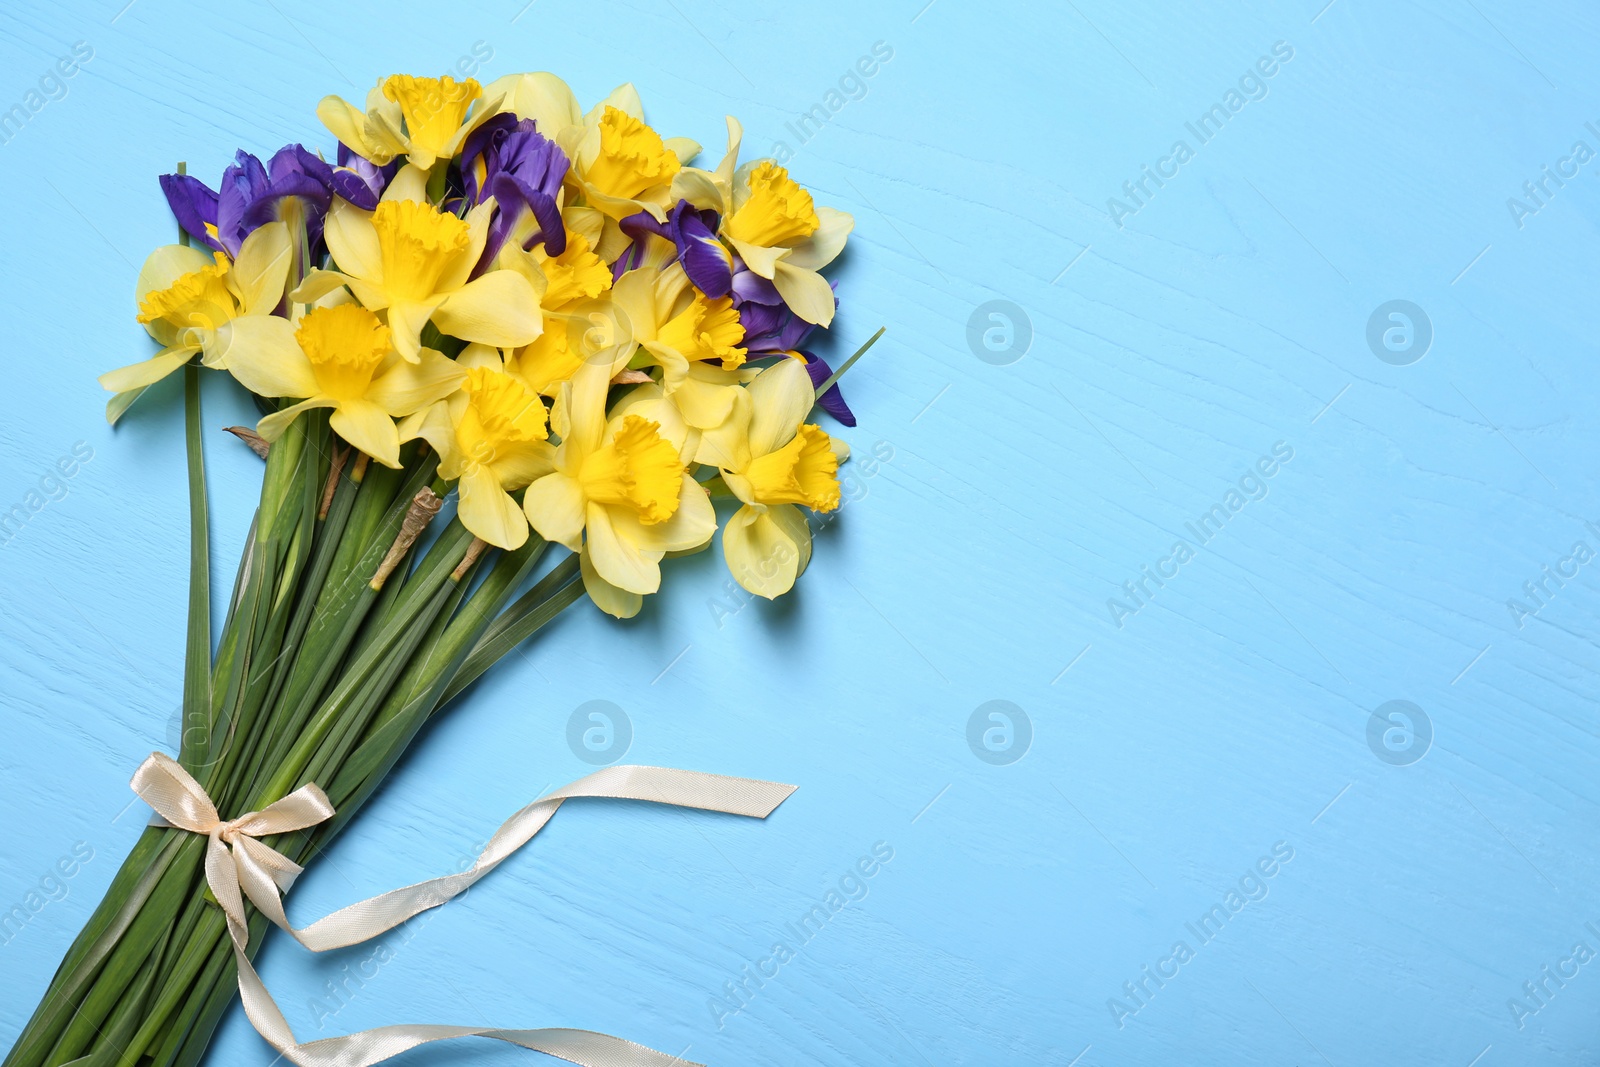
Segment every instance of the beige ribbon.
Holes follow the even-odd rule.
[[[259,911],[314,952],[364,942],[461,893],[533,838],[567,798],[633,799],[764,819],[796,789],[791,785],[664,768],[626,765],[604,768],[527,805],[502,824],[468,870],[403,887],[348,906],[302,929],[290,925],[279,894],[286,893],[303,869],[257,839],[315,826],[335,814],[332,805],[317,785],[309,784],[261,810],[223,822],[203,788],[174,759],[155,752],[137,770],[130,785],[169,825],[209,836],[205,864],[207,882],[225,915],[236,958],[241,1001],[255,1029],[288,1060],[303,1067],[367,1067],[425,1043],[474,1035],[516,1044],[587,1067],[689,1067],[701,1066],[607,1034],[565,1028],[503,1029],[426,1024],[395,1025],[300,1044],[247,957],[248,930],[243,901],[247,897]]]

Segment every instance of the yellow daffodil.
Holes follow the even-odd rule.
[[[662,388],[694,431],[706,432],[723,426],[731,416],[744,376],[740,371],[746,351],[740,345],[745,333],[730,298],[709,299],[690,284],[681,266],[674,263],[661,270],[646,265],[625,274],[612,286],[611,299],[631,326],[634,338],[662,370]]]
[[[501,368],[498,354],[486,345],[471,345],[457,361],[465,374],[460,388],[443,402],[418,411],[400,425],[401,438],[424,437],[440,454],[439,474],[446,479],[459,479],[459,517],[466,528],[487,543],[509,550],[522,546],[528,537],[528,522],[520,505],[509,495],[552,470],[553,451],[548,442],[547,411],[540,396]]]
[[[746,350],[738,344],[744,339],[744,328],[730,296],[712,298],[693,290],[688,290],[689,302],[661,326],[655,341],[662,349],[689,360],[719,359],[723,370],[732,371],[744,362]]]
[[[756,160],[735,169],[742,136],[740,123],[728,117],[729,148],[715,172],[686,168],[675,177],[671,197],[687,199],[697,207],[715,209],[722,217],[720,235],[730,243],[752,272],[772,282],[786,303],[801,319],[822,326],[830,325],[836,308],[831,287],[819,272],[839,255],[854,224],[853,215],[831,208],[815,206],[810,194],[791,179],[786,169],[770,159]]]
[[[811,532],[801,506],[823,512],[835,510],[841,500],[836,468],[848,450],[819,427],[804,422],[814,403],[814,388],[803,364],[786,358],[758,374],[746,391],[746,402],[739,404],[736,435],[713,435],[706,447],[720,449],[723,480],[744,505],[729,519],[723,531],[724,554],[734,578],[751,593],[772,599],[790,590],[811,556]]]
[[[612,285],[612,270],[592,251],[589,243],[580,233],[568,232],[566,248],[560,256],[550,258],[541,248],[530,254],[534,257],[545,285],[541,303],[544,314],[543,331],[533,342],[515,351],[507,360],[507,371],[521,378],[529,387],[547,396],[554,396],[561,382],[567,381],[585,358],[584,345],[572,343],[572,322],[589,310],[589,303],[602,296]]]
[[[350,444],[385,465],[398,468],[400,438],[393,419],[415,413],[456,390],[466,374],[454,361],[431,349],[423,349],[416,364],[404,360],[393,349],[390,329],[369,309],[351,302],[309,310],[295,325],[280,317],[256,316],[237,319],[222,330],[223,355],[232,374],[249,389],[262,396],[300,398],[300,402],[262,419],[257,431],[269,442],[278,438],[302,410],[331,407],[330,427]]]
[[[272,222],[257,228],[242,244],[237,260],[230,264],[226,255],[177,244],[157,248],[147,259],[137,279],[138,320],[163,348],[153,358],[103,374],[99,384],[116,394],[107,405],[107,420],[114,423],[143,390],[179,368],[198,351],[208,366],[223,367],[217,342],[219,329],[238,316],[267,316],[282,302],[292,257],[289,232],[284,222]]]
[[[605,105],[588,141],[589,152],[581,156],[583,181],[596,206],[606,213],[619,218],[638,210],[638,205],[664,200],[672,178],[681,164],[656,131],[638,118],[610,105]]]
[[[643,106],[632,84],[622,85],[586,115],[582,126],[570,126],[558,134],[558,142],[573,163],[567,180],[578,188],[585,206],[574,211],[581,215],[586,209],[602,216],[603,230],[594,247],[606,262],[613,262],[631,240],[617,226],[618,221],[642,210],[663,221],[671,204],[672,181],[683,165],[699,152],[699,144],[686,138],[663,138],[644,121]]]
[[[505,347],[529,344],[542,330],[537,294],[525,276],[515,270],[489,270],[473,280],[470,276],[484,249],[494,201],[489,199],[462,218],[436,209],[423,199],[422,177],[417,168],[407,167],[397,175],[374,212],[366,212],[339,198],[330,210],[325,235],[337,270],[314,270],[292,295],[299,302],[312,302],[343,284],[366,308],[385,311],[396,349],[408,360],[417,360],[422,329],[430,320],[444,333],[464,340]]]
[[[317,107],[318,118],[345,146],[373,163],[383,166],[399,155],[406,155],[410,162],[426,170],[456,154],[469,133],[497,110],[498,100],[481,101],[481,85],[471,78],[458,82],[449,76],[435,79],[396,74],[385,79],[369,92],[364,112],[334,94],[324,98]],[[481,103],[468,117],[475,101]]]
[[[563,387],[552,419],[562,441],[555,451],[553,471],[530,484],[524,502],[527,519],[542,536],[582,553],[581,566],[586,588],[598,606],[619,618],[637,614],[644,594],[656,592],[660,583],[659,561],[669,552],[687,551],[706,544],[715,531],[715,515],[707,494],[688,471],[685,453],[687,429],[671,404],[652,385],[635,389],[607,416],[605,405],[611,370],[605,364],[585,362]]]

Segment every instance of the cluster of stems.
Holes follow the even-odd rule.
[[[350,454],[329,428],[325,412],[307,412],[268,450],[261,495],[214,655],[211,640],[207,518],[196,367],[185,369],[191,516],[191,584],[179,762],[206,790],[224,819],[260,809],[309,782],[322,786],[338,812],[333,821],[264,842],[305,866],[370,798],[425,724],[491,664],[583,595],[576,559],[569,556],[529,586],[548,545],[535,535],[516,551],[488,550],[456,521],[428,529],[450,487],[437,477],[438,459],[420,441],[407,446],[398,470]],[[206,838],[180,829],[151,826],[140,838],[66,956],[4,1066],[191,1067],[201,1061],[213,1031],[237,995],[236,966],[222,911],[206,891],[203,867]],[[250,907],[249,952],[252,958],[266,936],[267,921]]]

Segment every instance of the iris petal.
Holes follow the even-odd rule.
[[[195,239],[210,248],[221,251],[223,245],[213,236],[217,227],[218,194],[191,175],[171,174],[160,176],[159,183],[173,213],[182,228]]]

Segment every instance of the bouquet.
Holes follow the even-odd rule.
[[[584,1031],[402,1025],[300,1045],[250,964],[272,921],[315,950],[357,943],[459,893],[532,837],[568,796],[628,797],[764,817],[792,787],[661,768],[610,767],[532,803],[505,823],[471,869],[366,900],[296,931],[279,900],[308,858],[346,825],[427,723],[498,659],[585,596],[607,614],[627,619],[659,588],[663,560],[710,547],[723,508],[721,547],[734,578],[751,593],[772,599],[790,590],[811,557],[810,515],[837,509],[845,444],[810,419],[817,406],[847,427],[855,421],[835,382],[867,345],[836,371],[802,345],[835,316],[835,290],[821,273],[841,252],[854,220],[815,201],[772,159],[739,163],[740,125],[728,118],[728,149],[714,170],[691,167],[699,145],[652,130],[630,84],[585,113],[560,78],[533,72],[490,83],[392,75],[359,107],[331,95],[316,110],[338,145],[334,162],[296,143],[263,162],[241,150],[215,190],[178,168],[160,183],[180,227],[180,242],[154,250],[137,276],[138,319],[161,350],[103,377],[113,423],[161,379],[183,375],[192,561],[179,752],[147,759],[132,784],[157,812],[67,955],[5,1065],[195,1065],[238,990],[253,1024],[291,1063],[367,1065],[429,1040],[479,1034],[593,1065],[678,1062],[630,1042]],[[201,368],[225,371],[254,396],[263,416],[256,428],[231,428],[266,460],[261,492],[216,649],[211,642],[208,530],[199,387]]]

